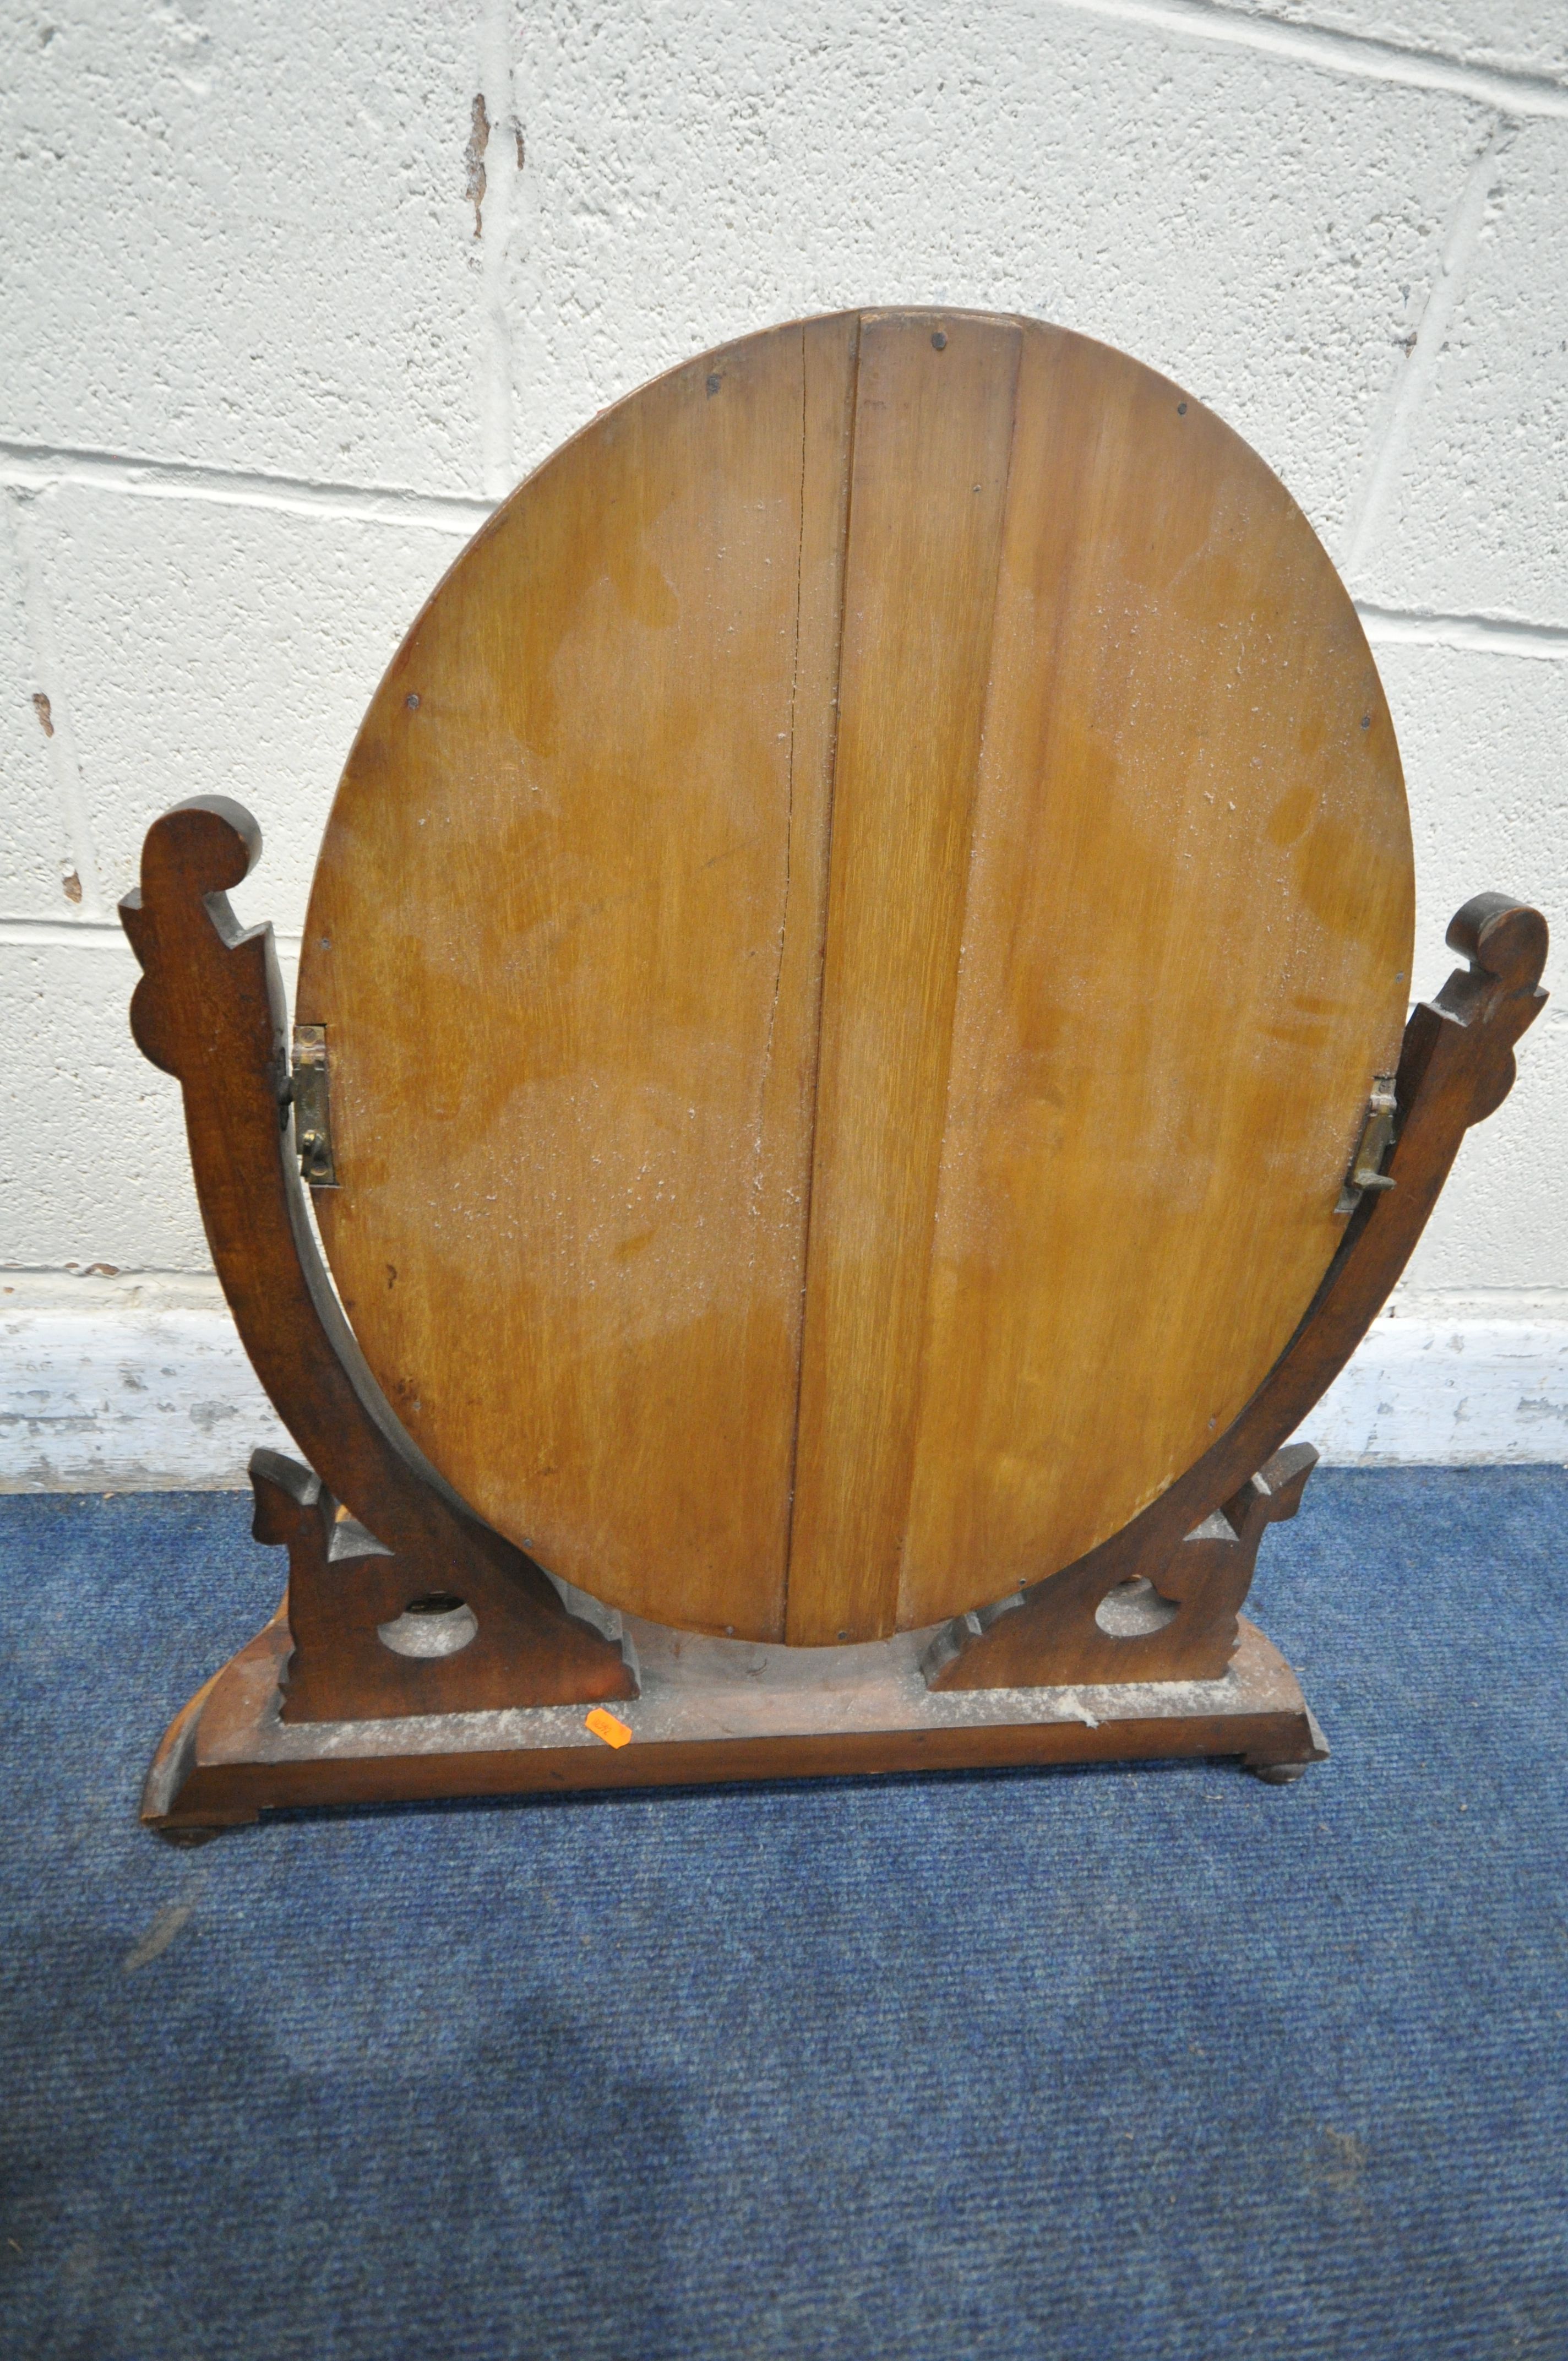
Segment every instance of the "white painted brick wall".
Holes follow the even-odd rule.
[[[597,409],[681,357],[784,315],[905,299],[1024,309],[1104,337],[1177,376],[1236,424],[1291,485],[1361,600],[1402,736],[1418,850],[1420,989],[1442,980],[1447,916],[1480,886],[1524,891],[1568,927],[1568,11],[1560,0],[946,0],[502,5],[502,0],[345,0],[330,12],[241,0],[0,2],[0,991],[7,1053],[0,1081],[0,1484],[235,1483],[251,1441],[278,1439],[216,1299],[185,1168],[176,1089],[134,1053],[124,1019],[134,968],[112,919],[149,818],[181,795],[222,788],[257,811],[269,853],[238,905],[297,937],[314,845],[356,718],[422,598],[499,494]],[[1474,1137],[1409,1279],[1312,1429],[1338,1457],[1561,1457],[1568,1430],[1568,1020],[1551,1012],[1524,1046],[1520,1085],[1501,1120]],[[477,96],[490,126],[477,238],[473,139]]]

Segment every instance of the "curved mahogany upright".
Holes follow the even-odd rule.
[[[235,803],[214,796],[175,807],[148,832],[140,887],[121,905],[121,917],[145,974],[132,999],[131,1028],[145,1056],[181,1082],[192,1167],[214,1262],[248,1354],[279,1413],[310,1462],[309,1470],[266,1453],[255,1468],[258,1537],[290,1545],[292,1653],[281,1710],[288,1719],[320,1720],[630,1697],[636,1686],[619,1646],[565,1610],[554,1586],[523,1554],[482,1524],[422,1459],[385,1404],[336,1303],[314,1247],[292,1143],[285,1007],[270,927],[241,931],[225,899],[261,853],[257,823]],[[460,1600],[477,1625],[466,1645],[450,1654],[403,1653],[378,1635],[410,1609]]]
[[[942,1689],[1003,1687],[1036,1682],[1214,1678],[1223,1674],[1236,1645],[1236,1621],[1266,1522],[1294,1514],[1316,1454],[1304,1444],[1280,1449],[1343,1367],[1397,1282],[1431,1213],[1467,1128],[1494,1113],[1513,1087],[1515,1045],[1546,1003],[1540,983],[1549,941],[1545,920],[1534,909],[1497,894],[1476,896],[1455,915],[1446,939],[1467,961],[1432,1002],[1418,1005],[1408,1024],[1394,1091],[1398,1104],[1393,1150],[1352,1213],[1343,1244],[1293,1339],[1237,1419],[1180,1481],[1107,1543],[1057,1576],[984,1612],[958,1620],[938,1638],[926,1660],[930,1685]],[[1099,1619],[1103,1602],[1120,1587],[1142,1583],[1174,1613],[1152,1613],[1152,1630],[1116,1632]]]

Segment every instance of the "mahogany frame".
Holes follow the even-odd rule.
[[[1455,915],[1447,940],[1468,962],[1409,1018],[1398,1075],[1391,1154],[1348,1218],[1344,1237],[1298,1331],[1234,1422],[1159,1499],[1080,1562],[935,1633],[916,1679],[897,1642],[872,1643],[863,1697],[871,1726],[823,1728],[784,1698],[737,1736],[733,1693],[687,1699],[678,1722],[640,1708],[637,1672],[614,1617],[598,1625],[569,1609],[551,1577],[466,1508],[407,1436],[367,1367],[320,1260],[293,1144],[287,1012],[269,925],[242,931],[225,897],[260,857],[260,830],[240,806],[214,796],[177,806],[148,831],[139,887],[120,906],[143,976],[132,999],[131,1027],[144,1055],[181,1082],[196,1189],[215,1267],[247,1355],[309,1467],[265,1451],[252,1456],[256,1537],[288,1546],[290,1585],[277,1616],[175,1719],[148,1773],[142,1817],[164,1835],[187,1838],[280,1806],[843,1772],[1233,1752],[1267,1777],[1290,1778],[1327,1751],[1288,1666],[1240,1615],[1267,1523],[1296,1513],[1316,1452],[1286,1443],[1348,1360],[1396,1283],[1433,1208],[1466,1129],[1499,1106],[1515,1080],[1514,1046],[1544,1005],[1545,919],[1508,895],[1481,895]],[[455,1653],[402,1653],[381,1635],[412,1606],[437,1609],[464,1602],[478,1628]],[[631,1743],[584,1738],[581,1707],[626,1704]]]

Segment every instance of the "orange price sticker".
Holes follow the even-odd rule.
[[[593,1709],[586,1718],[585,1728],[612,1748],[619,1748],[630,1741],[633,1734],[630,1727],[608,1710],[601,1708]]]

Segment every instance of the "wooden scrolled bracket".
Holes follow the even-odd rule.
[[[945,1626],[926,1657],[927,1684],[935,1690],[1212,1679],[1224,1673],[1237,1642],[1237,1620],[1266,1522],[1295,1512],[1316,1455],[1305,1444],[1280,1449],[1345,1365],[1396,1284],[1431,1213],[1466,1129],[1498,1108],[1515,1082],[1514,1046],[1546,1003],[1539,983],[1550,939],[1542,916],[1508,896],[1490,893],[1469,901],[1451,922],[1446,940],[1469,964],[1452,974],[1434,1002],[1419,1004],[1407,1024],[1396,1083],[1395,1141],[1382,1176],[1389,1185],[1363,1194],[1314,1300],[1273,1368],[1228,1429],[1190,1469],[1123,1529],[1081,1559],[993,1607]]]
[[[262,1451],[251,1459],[257,1537],[289,1548],[288,1657],[281,1716],[286,1722],[391,1718],[635,1697],[638,1684],[619,1643],[568,1611],[545,1573],[471,1512],[418,1452],[378,1388],[332,1290],[315,1244],[292,1146],[285,1005],[270,926],[241,930],[225,897],[260,857],[260,832],[248,813],[215,796],[179,806],[152,825],[144,846],[140,887],[119,908],[143,974],[132,999],[131,1029],[145,1056],[181,1082],[196,1188],[214,1261],[245,1347],[272,1402],[310,1466]]]

